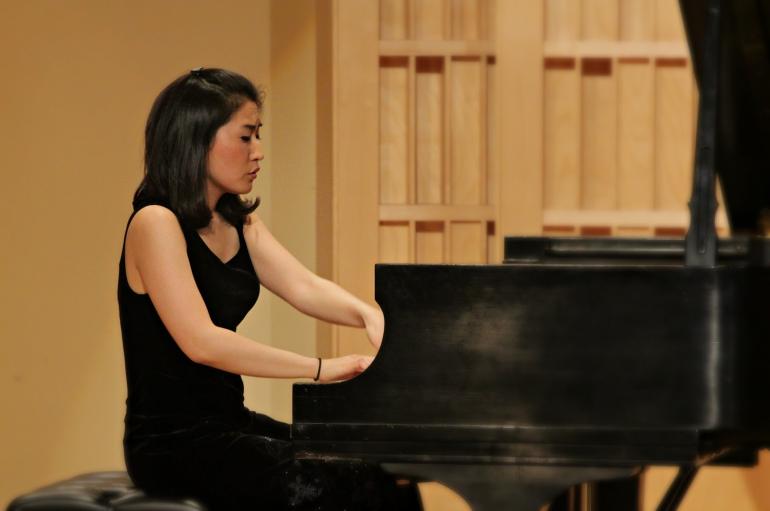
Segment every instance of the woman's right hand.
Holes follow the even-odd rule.
[[[319,381],[324,383],[347,380],[356,376],[366,370],[373,360],[373,356],[355,355],[348,355],[343,357],[331,358],[326,358],[322,360],[321,369],[319,377]]]

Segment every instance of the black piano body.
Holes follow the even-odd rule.
[[[770,440],[770,407],[765,396],[770,384],[770,320],[765,296],[770,288],[769,243],[763,240],[735,240],[721,245],[723,258],[716,269],[684,269],[672,260],[682,258],[682,240],[583,240],[507,239],[512,264],[499,266],[449,266],[381,265],[376,268],[376,297],[386,316],[386,332],[382,347],[371,368],[354,380],[333,385],[295,385],[293,437],[299,454],[334,459],[356,458],[387,464],[395,470],[445,482],[472,502],[481,500],[461,482],[490,470],[492,487],[509,478],[506,490],[520,484],[538,487],[531,509],[536,509],[561,489],[577,482],[630,475],[647,464],[698,465],[736,447],[760,448]],[[487,488],[482,494],[485,505],[494,488]],[[504,492],[500,498],[509,503],[516,498]],[[536,470],[533,476],[524,473],[525,466]]]
[[[770,203],[770,176],[763,143],[770,122],[770,88],[759,88],[770,76],[765,27],[770,27],[770,1],[741,0],[721,2],[681,1],[703,97],[704,81],[710,78],[719,86],[719,101],[710,103],[715,122],[708,123],[708,99],[700,112],[697,162],[693,196],[693,219],[687,239],[627,239],[507,238],[503,266],[378,265],[375,271],[376,299],[386,315],[386,330],[381,350],[368,371],[351,381],[328,385],[296,384],[294,390],[292,435],[299,456],[333,460],[360,459],[383,464],[387,469],[447,483],[478,509],[536,509],[573,483],[631,477],[646,465],[669,464],[682,467],[680,475],[659,509],[674,509],[697,467],[737,450],[753,452],[770,444],[770,405],[765,398],[770,381],[770,240],[755,236]],[[708,201],[708,186],[699,185],[699,165],[708,166],[709,153],[721,176],[728,214],[735,237],[716,241],[713,226],[696,215],[698,201]],[[714,253],[689,265],[693,251],[709,248],[696,237],[711,234]],[[718,15],[721,39],[709,41],[708,22]],[[718,71],[709,73],[709,47],[719,48]]]

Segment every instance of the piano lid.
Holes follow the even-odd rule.
[[[770,52],[770,0],[722,0],[721,32],[720,93],[717,166],[716,170],[721,180],[726,210],[733,232],[756,232],[762,218],[770,214]],[[697,78],[703,66],[703,48],[707,3],[703,0],[680,0],[681,7]]]

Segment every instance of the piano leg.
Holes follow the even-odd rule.
[[[551,503],[548,507],[548,511],[574,511],[581,510],[581,497],[583,493],[583,485],[578,485],[572,487],[558,495]]]
[[[606,481],[601,481],[591,484],[589,489],[590,495],[589,501],[591,510],[606,511],[618,510],[629,511],[638,511],[640,508],[640,479],[638,475],[633,477]]]
[[[677,475],[670,486],[657,508],[658,511],[675,511],[678,507],[698,472],[699,467],[692,465],[684,465],[679,468]]]
[[[439,482],[453,489],[466,500],[474,511],[496,511],[501,510],[524,511],[537,511],[565,489],[581,482],[623,478],[627,478],[637,473],[639,469],[635,467],[587,467],[508,465],[479,465],[389,463],[382,465],[386,470],[395,473],[414,476]]]

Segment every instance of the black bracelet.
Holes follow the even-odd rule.
[[[314,381],[318,381],[320,376],[322,362],[322,358],[319,357],[318,360],[318,366],[317,373],[313,380]]]

